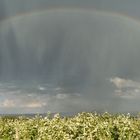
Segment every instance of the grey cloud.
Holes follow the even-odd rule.
[[[117,77],[113,78],[111,78],[110,81],[111,82],[116,86],[115,92],[117,97],[118,96],[125,99],[132,99],[130,100],[134,99],[132,100],[140,99],[140,82],[137,82],[129,79],[125,79]]]
[[[115,84],[116,87],[121,89],[122,88],[132,88],[130,87],[135,88],[140,88],[140,82],[137,82],[129,79],[125,79],[117,77],[113,78],[111,78],[110,81],[111,82],[114,84]]]
[[[97,110],[103,108],[114,110],[114,109],[118,110],[126,103],[114,95],[114,88],[110,82],[105,79],[112,77],[116,77],[116,79],[111,79],[111,82],[117,86],[117,91],[121,86],[126,87],[138,88],[139,83],[132,80],[126,80],[132,77],[135,79],[140,76],[139,54],[140,50],[139,43],[140,45],[140,25],[137,21],[124,17],[102,12],[95,11],[70,10],[51,10],[25,16],[21,16],[1,22],[0,35],[0,59],[0,77],[3,81],[6,80],[10,81],[13,80],[23,80],[22,84],[27,81],[42,81],[54,85],[54,91],[47,93],[46,89],[43,85],[38,86],[35,93],[39,93],[37,99],[29,93],[22,91],[23,100],[30,102],[32,98],[44,102],[43,97],[47,97],[49,103],[43,108],[43,111],[50,110],[56,111],[77,110],[87,109],[91,110],[95,107]],[[76,92],[81,96],[73,96]],[[29,94],[29,100],[25,97]],[[124,77],[122,79],[118,77]],[[43,94],[42,98],[40,94]]]

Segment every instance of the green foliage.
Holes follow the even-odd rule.
[[[49,115],[45,117],[37,116],[33,118],[18,117],[14,118],[10,117],[0,117],[0,140],[140,140],[140,118],[138,117],[133,117],[129,115],[131,114],[126,115],[120,114],[122,115],[112,115],[108,113],[101,114],[93,113],[88,113],[82,112],[84,113],[80,113],[75,116],[71,117],[62,117],[58,114],[54,115],[53,119]]]

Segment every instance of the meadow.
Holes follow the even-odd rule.
[[[34,117],[28,118],[30,117],[9,117],[11,116],[0,117],[0,140],[140,140],[140,117],[139,115],[135,116],[130,115],[129,113],[125,115],[123,114],[110,114],[106,112],[102,114],[95,113],[97,112],[91,113],[82,112],[70,117],[63,117],[56,113],[53,117],[48,114],[44,117],[37,115]]]

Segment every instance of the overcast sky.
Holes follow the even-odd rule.
[[[138,111],[140,104],[140,54],[139,56],[140,48],[140,21],[139,23],[140,15],[140,0],[0,0],[0,79],[0,113],[24,113],[45,112],[50,110],[53,112],[68,112],[88,110],[99,110],[120,111]],[[47,81],[49,83],[43,83],[41,80]],[[1,79],[8,79],[8,81],[4,81]],[[30,83],[26,82],[30,79]]]
[[[49,8],[55,6],[61,7],[65,6],[80,7],[94,8],[100,10],[123,13],[128,15],[136,17],[140,17],[140,8],[139,10],[140,1],[138,0],[23,0],[1,0],[0,3],[0,18],[3,18],[3,16],[8,16],[15,15],[19,13],[29,12],[33,12],[35,10],[40,10]]]

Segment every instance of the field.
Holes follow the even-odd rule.
[[[47,117],[42,117],[38,115],[32,118],[22,117],[0,117],[0,140],[140,140],[140,119],[139,115],[135,116],[135,117],[128,114],[127,115],[121,114],[112,115],[108,113],[99,114],[95,113],[89,113],[83,112],[71,117],[62,117],[58,114],[56,114],[52,117],[51,118],[49,114],[45,116]]]

